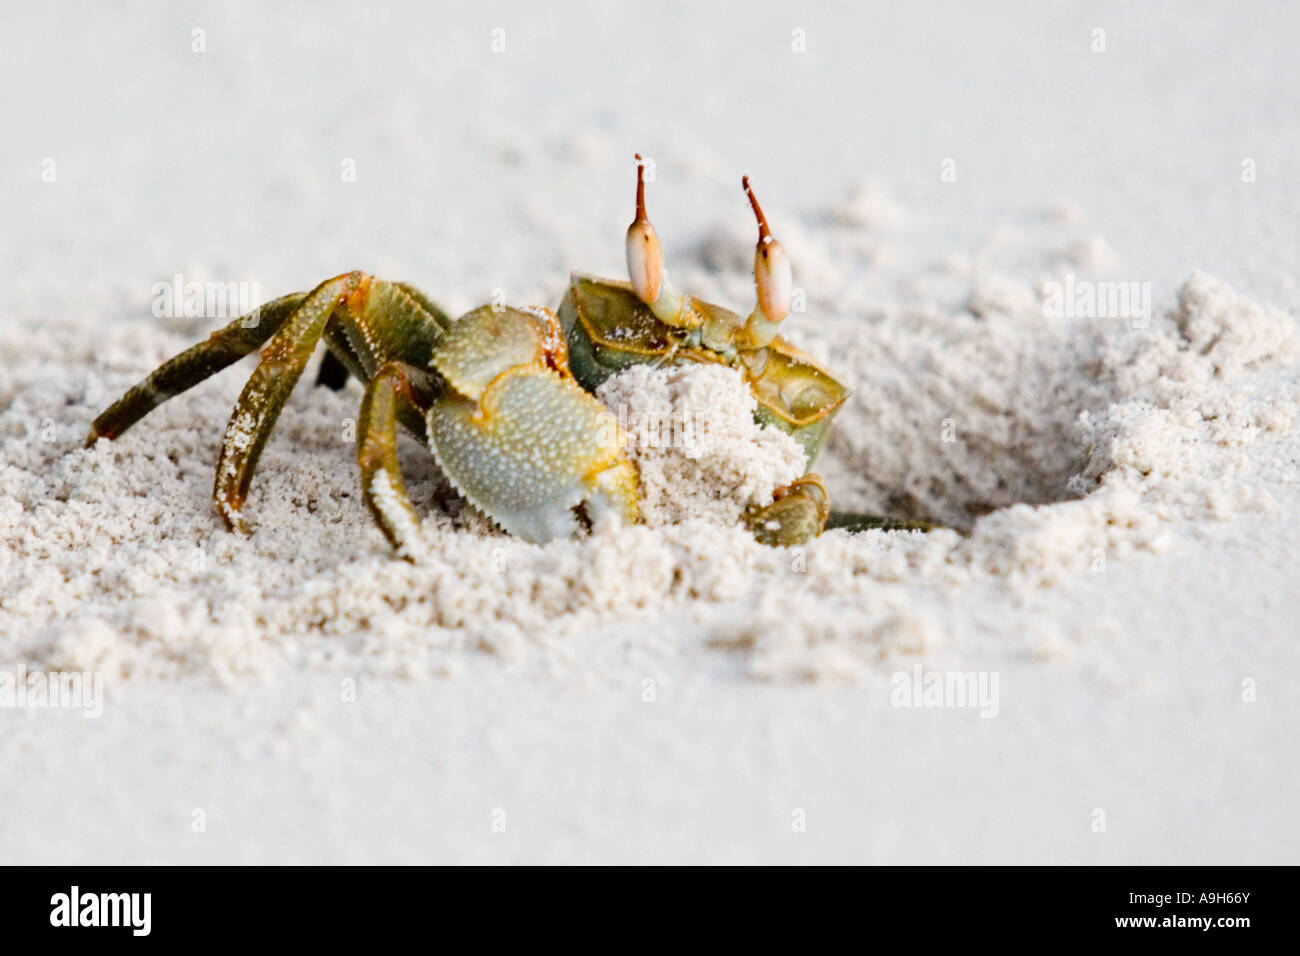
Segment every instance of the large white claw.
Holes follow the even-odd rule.
[[[579,528],[574,507],[588,500],[598,513],[612,513],[627,524],[637,520],[634,468],[623,455],[617,421],[607,409],[570,379],[542,366],[517,366],[498,376],[475,401],[451,390],[434,402],[427,416],[429,444],[442,470],[472,504],[508,532],[536,544],[570,536]]]

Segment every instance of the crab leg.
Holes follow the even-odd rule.
[[[400,416],[412,413],[419,419],[419,409],[428,406],[434,385],[428,372],[402,362],[390,362],[381,368],[368,383],[360,410],[358,460],[361,471],[363,498],[383,532],[399,554],[410,559],[410,548],[420,523],[408,497],[396,455],[396,427]]]
[[[229,422],[221,448],[214,487],[214,500],[227,526],[234,530],[245,531],[246,527],[240,514],[258,459],[280,413],[320,339],[327,323],[337,307],[353,294],[363,294],[367,277],[357,271],[325,281],[303,299],[298,307],[274,335],[262,354],[262,358],[240,395]]]
[[[944,527],[937,523],[919,519],[909,519],[851,512],[834,511],[830,515],[827,525],[827,529],[840,529],[853,533],[871,530],[894,531],[898,530],[926,532]]]
[[[155,370],[96,418],[86,439],[86,446],[92,446],[101,436],[112,440],[165,401],[191,388],[249,354],[276,333],[305,297],[302,292],[282,297],[262,306],[253,313],[236,319],[201,342],[174,357]]]
[[[330,350],[326,360],[333,359],[332,372],[340,386],[350,372],[367,382],[359,419],[361,438],[358,449],[364,500],[387,538],[401,554],[408,557],[419,521],[409,501],[396,456],[396,430],[398,423],[420,439],[426,441],[425,411],[440,388],[435,376],[424,368],[433,343],[450,322],[446,315],[417,289],[403,283],[393,283],[358,274],[350,279],[343,308],[336,299],[321,332]],[[313,341],[308,336],[300,340],[303,353],[309,356]]]

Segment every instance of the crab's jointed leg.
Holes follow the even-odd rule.
[[[338,365],[367,382],[391,363],[404,363],[426,379],[428,374],[418,371],[428,360],[433,344],[449,320],[436,306],[412,288],[355,271],[325,281],[305,297],[288,322],[272,338],[236,404],[222,447],[213,494],[218,508],[231,529],[245,530],[240,511],[260,453],[283,407],[318,343],[324,337]],[[396,420],[423,439],[424,435],[423,409],[403,400],[395,405]],[[391,392],[392,380],[385,381]]]
[[[129,390],[117,401],[96,418],[84,444],[91,446],[100,438],[116,438],[136,422],[167,400],[182,393],[251,353],[277,332],[303,301],[305,294],[298,293],[279,298],[262,306],[254,312],[236,319],[201,342],[170,359]]]
[[[436,387],[429,372],[395,360],[383,366],[368,382],[359,417],[358,463],[361,471],[363,499],[385,536],[401,555],[409,558],[420,521],[408,497],[396,453],[397,423],[409,414],[419,417],[421,409],[428,407]]]
[[[222,517],[232,530],[246,531],[240,512],[260,455],[282,409],[321,338],[327,323],[337,307],[351,295],[364,295],[369,278],[356,271],[325,281],[307,295],[289,319],[274,335],[263,352],[261,360],[239,396],[227,428],[219,456],[213,495]]]
[[[832,511],[826,525],[827,529],[839,529],[854,533],[870,530],[895,531],[913,531],[926,532],[942,528],[941,524],[925,520],[900,518],[853,512]]]

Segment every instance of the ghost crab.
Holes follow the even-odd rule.
[[[826,371],[775,334],[790,308],[791,272],[786,253],[772,235],[747,178],[742,181],[760,229],[754,267],[758,302],[747,318],[677,291],[666,276],[659,240],[646,215],[644,164],[637,155],[636,218],[627,231],[626,251],[630,282],[574,274],[558,315],[542,307],[483,306],[454,321],[416,288],[354,271],[326,280],[309,292],[283,296],[238,319],[162,365],[96,418],[85,444],[117,437],[149,411],[265,345],[259,362],[237,401],[221,446],[213,493],[217,509],[230,530],[246,531],[242,510],[258,458],[291,392],[320,341],[328,347],[319,381],[339,389],[351,373],[365,385],[358,424],[358,454],[364,501],[397,553],[409,557],[420,527],[398,467],[395,433],[399,424],[426,442],[439,466],[463,497],[507,532],[541,544],[608,516],[624,524],[638,521],[637,476],[616,418],[591,393],[605,378],[634,363],[717,362],[738,369],[759,401],[756,419],[787,431],[803,445],[810,463],[825,440],[831,417],[849,392]],[[822,532],[829,514],[828,496],[820,478],[811,472],[776,493],[770,506],[749,510],[745,520],[759,541],[774,545],[796,545]]]

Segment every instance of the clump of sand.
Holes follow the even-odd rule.
[[[802,447],[786,433],[753,422],[757,402],[738,371],[721,366],[692,365],[658,368],[642,365],[632,367],[607,380],[597,391],[597,397],[616,414],[628,437],[627,453],[638,467],[643,521],[653,527],[700,520],[722,525],[736,524],[746,507],[771,504],[774,490],[793,481],[807,470]]]

